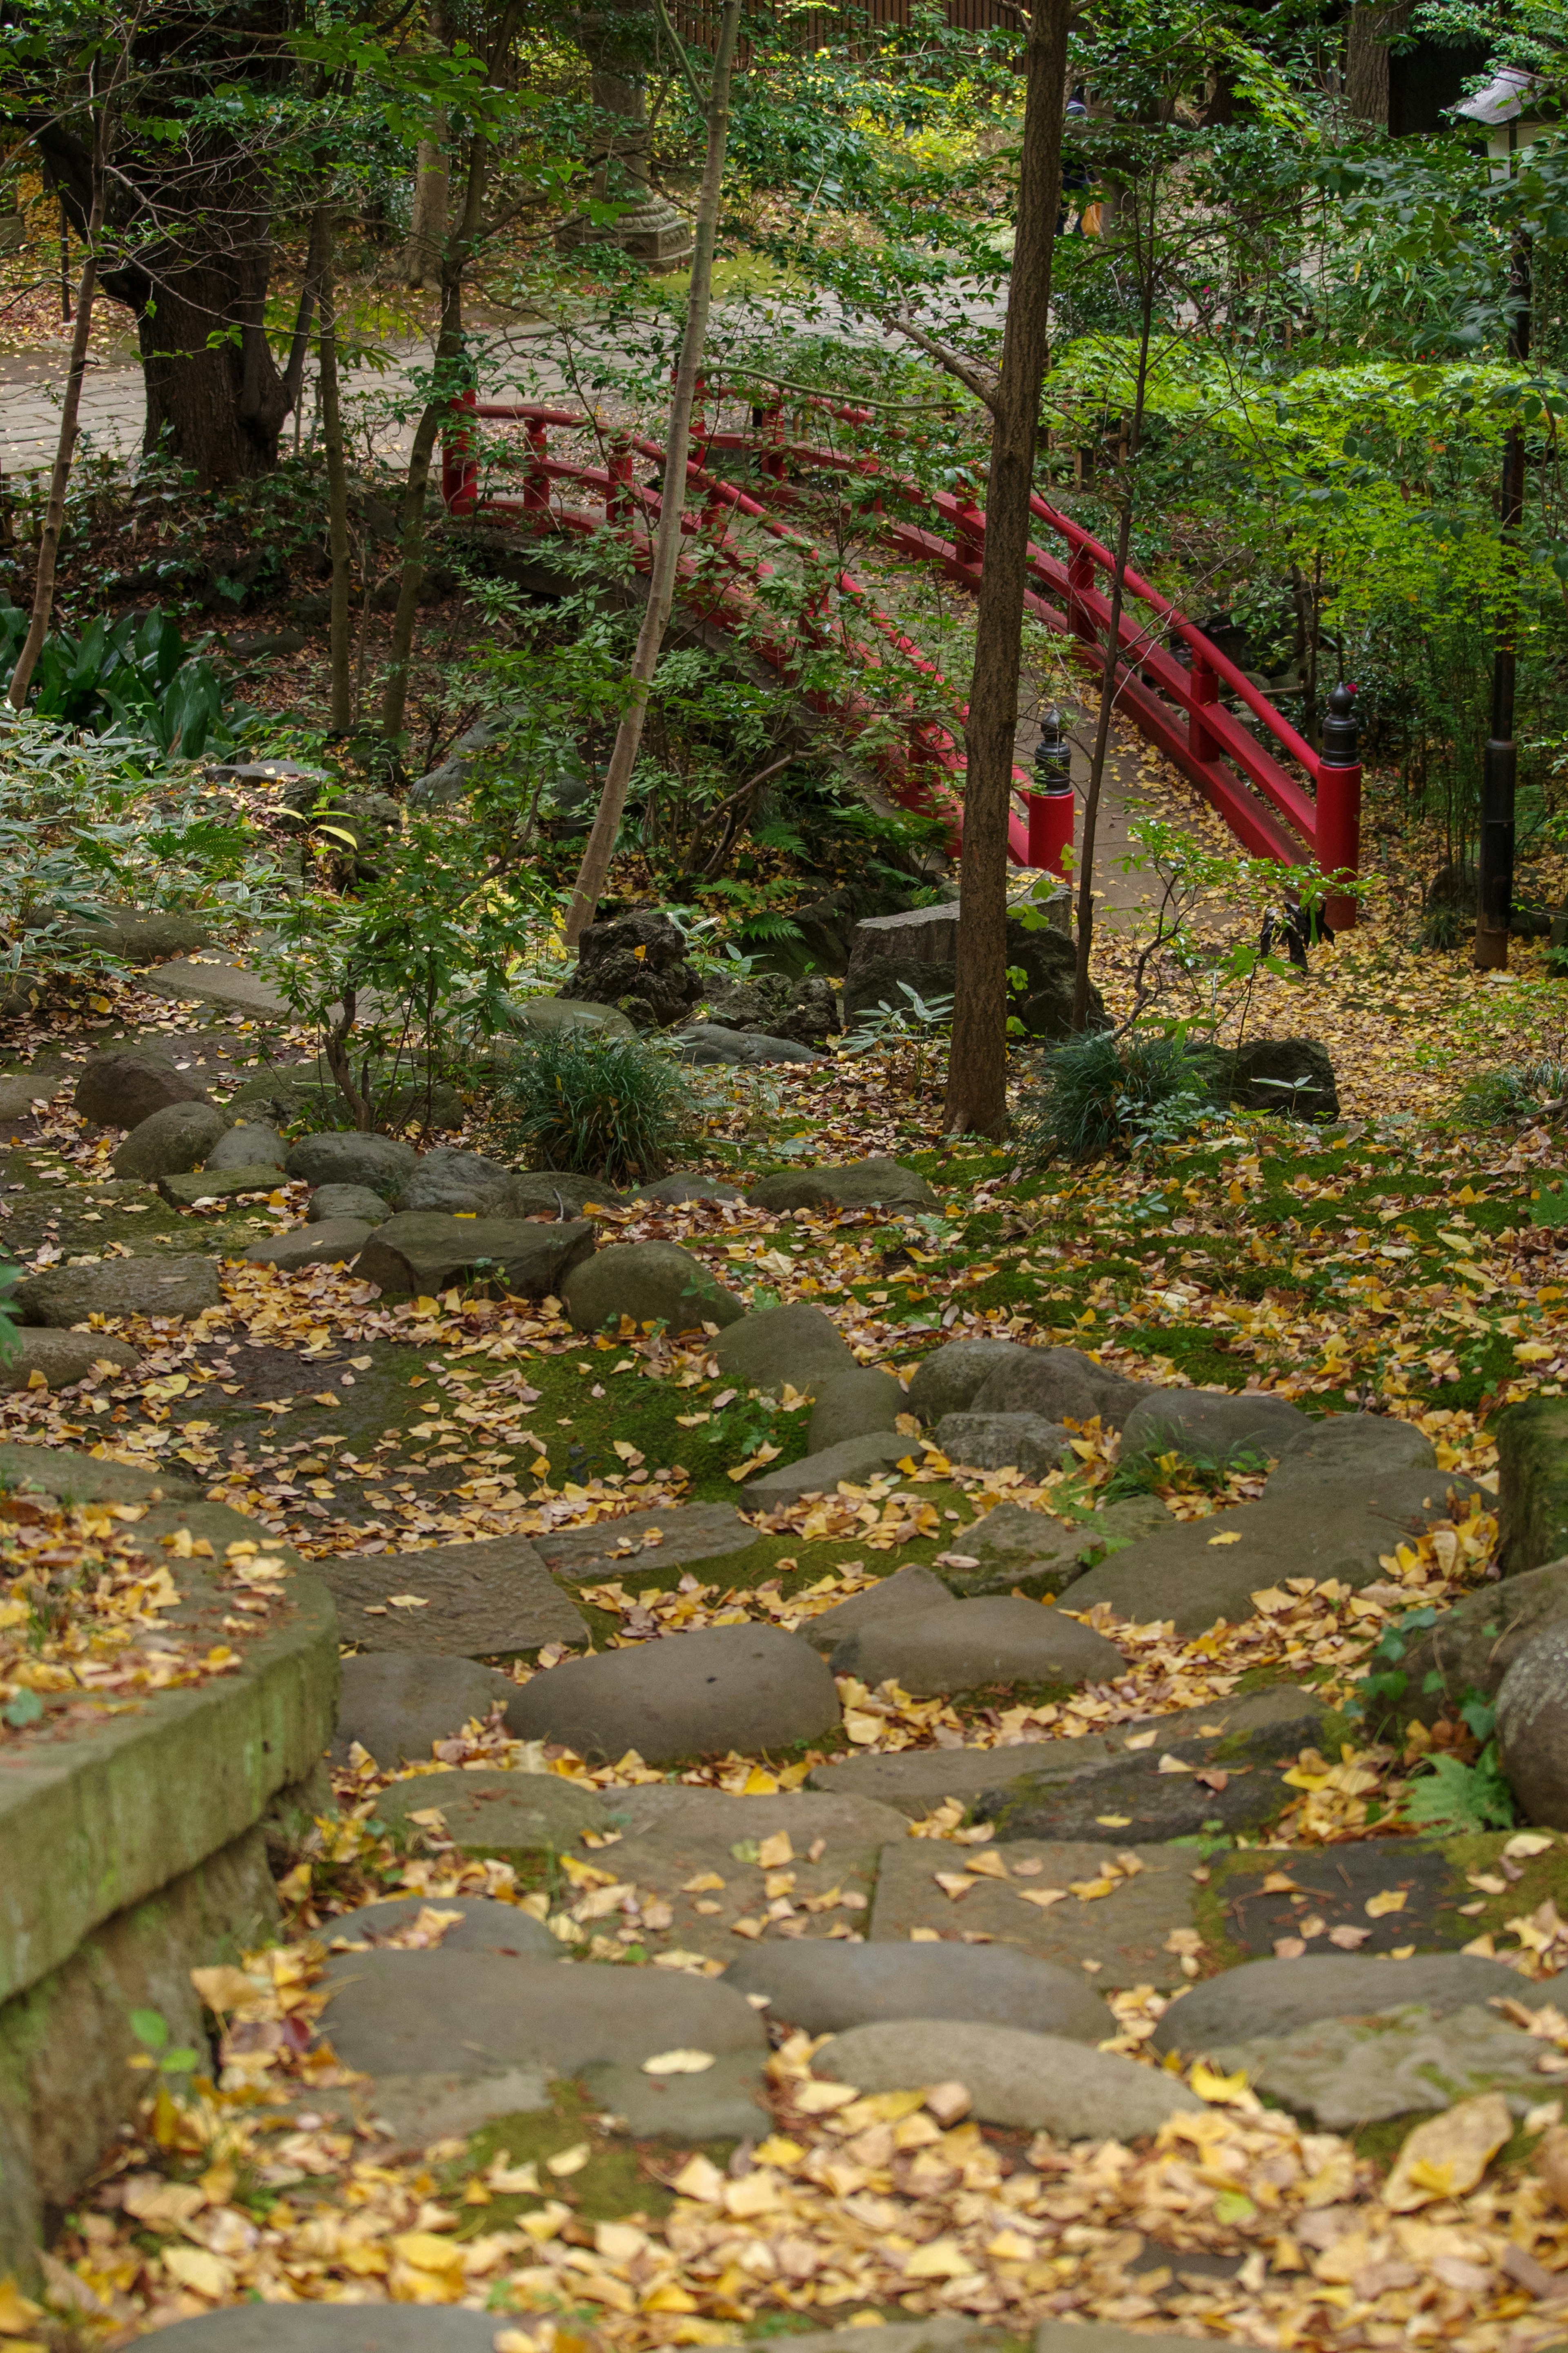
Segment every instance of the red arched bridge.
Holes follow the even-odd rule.
[[[704,403],[747,399],[750,430],[723,430],[694,420],[678,593],[699,618],[745,637],[748,649],[785,680],[797,679],[805,648],[835,646],[861,683],[803,698],[858,732],[872,730],[870,758],[891,798],[962,828],[963,704],[953,702],[953,726],[916,712],[912,675],[942,690],[941,675],[860,578],[839,567],[796,522],[804,483],[835,474],[867,476],[879,543],[895,556],[935,567],[963,589],[978,591],[984,561],[986,517],[970,491],[932,492],[882,470],[879,459],[787,438],[786,420],[825,415],[858,428],[873,423],[873,412],[820,396],[758,408],[748,396],[707,389]],[[1223,650],[1136,573],[1128,571],[1118,631],[1115,709],[1197,788],[1249,854],[1352,880],[1359,870],[1361,766],[1334,764],[1312,748]],[[534,403],[485,402],[470,392],[457,402],[443,442],[442,496],[452,515],[489,517],[533,533],[621,533],[646,571],[659,515],[665,451],[655,442],[577,412]],[[1030,503],[1041,534],[1029,547],[1026,606],[1098,682],[1103,675],[1113,556],[1089,532],[1037,495]],[[1017,769],[1009,851],[1018,864],[1058,867],[1064,828],[1070,842],[1071,795],[1038,793]],[[472,427],[489,418],[524,427],[519,491],[485,486]],[[805,569],[812,587],[793,625],[773,618],[763,589],[779,568],[757,542],[776,543],[784,568]],[[597,460],[551,454],[550,435],[563,429],[595,436]],[[710,462],[715,453],[742,453],[752,461],[745,489],[725,479]],[[1339,892],[1326,902],[1336,930],[1355,922],[1355,899]],[[653,480],[637,480],[638,460],[652,464]],[[889,702],[900,724],[888,741]],[[1250,713],[1250,726],[1221,696]]]

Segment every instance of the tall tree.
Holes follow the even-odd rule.
[[[954,1014],[943,1118],[947,1132],[999,1134],[1005,1125],[1007,832],[1018,712],[1020,655],[1036,448],[1048,344],[1052,269],[1058,219],[1070,0],[1036,0],[1027,37],[1026,101],[1012,275],[999,379],[987,395],[992,427],[984,552],[965,738],[967,757]]]
[[[594,917],[615,850],[626,795],[640,744],[654,679],[673,603],[680,545],[692,417],[710,306],[713,262],[729,131],[731,84],[739,28],[739,0],[724,0],[706,106],[706,154],[697,208],[695,242],[683,337],[669,412],[658,527],[654,542],[646,608],[629,672],[626,697],[594,822],[579,870],[566,928],[567,942],[574,944]]]

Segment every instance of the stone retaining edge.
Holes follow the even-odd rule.
[[[314,1774],[333,1736],[339,1680],[337,1619],[331,1593],[320,1577],[296,1572],[286,1588],[290,1611],[285,1622],[247,1647],[244,1667],[198,1686],[159,1694],[140,1708],[58,1744],[22,1747],[0,1760],[0,2003],[61,1967],[93,1929],[196,1866],[253,1828],[279,1791]]]

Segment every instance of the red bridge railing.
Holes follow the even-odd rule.
[[[1361,766],[1336,764],[1313,749],[1219,648],[1136,572],[1126,574],[1113,684],[1116,708],[1199,790],[1250,854],[1353,880],[1359,869]],[[729,631],[745,625],[749,644],[784,676],[798,667],[798,649],[761,620],[757,589],[774,568],[726,536],[730,516],[744,516],[803,560],[824,561],[820,549],[784,518],[801,501],[794,478],[836,472],[877,477],[877,493],[931,515],[931,525],[887,515],[880,535],[892,553],[937,567],[958,586],[977,591],[984,564],[985,517],[972,491],[931,493],[880,470],[879,461],[785,438],[783,406],[754,409],[751,432],[721,431],[696,421],[687,485],[702,501],[688,510],[682,528],[694,551],[680,565],[681,596],[703,619]],[[603,432],[591,417],[532,403],[480,402],[472,393],[458,402],[443,444],[442,496],[454,515],[485,514],[536,530],[617,530],[631,535],[634,558],[644,568],[661,503],[658,491],[634,479],[638,457],[664,466],[659,445],[625,431]],[[1110,602],[1098,583],[1114,568],[1111,554],[1084,527],[1036,495],[1032,513],[1066,553],[1030,543],[1026,606],[1087,670],[1102,677]],[[963,754],[952,730],[911,714],[900,750],[877,754],[875,761],[893,797],[943,818],[960,833]],[[878,641],[930,678],[941,677],[860,580],[840,569],[832,579],[841,605],[838,630],[809,606],[799,628],[809,644],[837,638],[868,675],[883,665]],[[469,420],[521,422],[527,441],[520,494],[483,492]],[[1015,769],[1017,808],[1009,822],[1009,853],[1021,865],[1048,862],[1062,828],[1022,770]],[[605,462],[596,465],[548,453],[551,428],[599,431]],[[743,452],[756,461],[756,480],[743,491],[709,468],[714,451]],[[858,427],[872,423],[872,412],[819,396],[798,403]],[[879,713],[869,697],[850,691],[833,701],[838,715],[856,726]],[[1329,921],[1339,930],[1355,922],[1355,899],[1343,892],[1327,900]],[[557,482],[590,494],[598,512],[552,498]],[[1264,741],[1220,700],[1226,691],[1254,717]],[[851,612],[866,634],[855,638],[843,623]],[[806,697],[824,710],[834,698]]]

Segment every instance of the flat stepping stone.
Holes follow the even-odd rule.
[[[942,1574],[954,1595],[974,1597],[1018,1592],[1034,1599],[1060,1594],[1104,1559],[1176,1525],[1161,1498],[1143,1495],[1123,1498],[1073,1525],[1016,1504],[997,1505],[979,1522],[955,1533]]]
[[[1045,2130],[1059,2140],[1132,2140],[1156,2132],[1172,2114],[1200,2112],[1205,2105],[1174,2076],[1063,2038],[971,2021],[901,2021],[855,2027],[826,2044],[813,2059],[814,2072],[872,2094],[958,2080],[966,2085],[979,2120],[1030,2131]]]
[[[1129,1547],[1074,1583],[1072,1607],[1086,1611],[1105,1601],[1119,1616],[1140,1623],[1168,1620],[1182,1635],[1204,1632],[1222,1618],[1233,1625],[1257,1614],[1253,1595],[1295,1577],[1334,1578],[1356,1590],[1387,1577],[1382,1562],[1406,1533],[1415,1535],[1447,1514],[1449,1490],[1464,1496],[1476,1492],[1474,1482],[1450,1472],[1404,1472],[1384,1474],[1373,1482],[1347,1477],[1343,1491],[1325,1477],[1307,1510],[1299,1497],[1266,1498],[1194,1523],[1175,1524],[1157,1536]]]
[[[1247,1455],[1278,1460],[1310,1443],[1317,1425],[1286,1399],[1258,1392],[1224,1393],[1197,1389],[1164,1389],[1145,1393],[1123,1423],[1122,1453],[1127,1460],[1170,1451],[1224,1461]]]
[[[413,1821],[414,1815],[434,1810],[441,1815],[443,1833],[461,1853],[516,1862],[575,1849],[584,1831],[607,1832],[613,1819],[596,1793],[554,1774],[489,1769],[430,1774],[396,1782],[380,1793],[376,1802],[376,1816],[396,1832],[411,1832],[428,1827]]]
[[[958,2315],[942,2315],[913,2322],[884,2324],[878,2333],[878,2353],[1002,2353],[1002,2348],[1013,2342],[1004,2331]],[[789,2353],[867,2353],[867,2348],[858,2341],[861,2331],[847,2326],[843,2329],[789,2333]]]
[[[594,1851],[590,1859],[627,1889],[630,1902],[618,1899],[602,1925],[651,1952],[680,1949],[731,1963],[741,1954],[790,1939],[864,1937],[879,1855],[889,1840],[904,1836],[901,1820],[886,1808],[857,1798],[804,1794],[735,1797],[720,1790],[651,1785],[605,1792],[605,1804],[623,1837],[613,1849]]]
[[[199,1172],[159,1176],[155,1181],[160,1197],[172,1207],[187,1209],[205,1200],[220,1201],[234,1200],[246,1194],[270,1194],[285,1181],[282,1168],[274,1163],[258,1163],[205,1169]]]
[[[1300,2027],[1332,2019],[1356,2018],[1416,2003],[1438,2017],[1505,1996],[1533,2009],[1553,2001],[1552,1980],[1529,1981],[1498,1961],[1462,1953],[1418,1953],[1405,1959],[1331,1953],[1247,1963],[1195,1985],[1168,2009],[1154,2031],[1152,2048],[1193,2054],[1237,2041],[1282,2039]]]
[[[170,1254],[141,1258],[107,1260],[86,1265],[55,1268],[24,1280],[14,1295],[24,1323],[66,1328],[86,1323],[92,1314],[185,1319],[222,1303],[218,1262],[210,1257]]]
[[[429,1761],[434,1741],[457,1736],[470,1718],[484,1719],[497,1700],[509,1701],[517,1688],[509,1676],[469,1659],[393,1651],[347,1656],[342,1660],[337,1736],[331,1752],[334,1761],[346,1762],[351,1745],[356,1741],[386,1770],[404,1763]]]
[[[950,1601],[952,1598],[942,1578],[927,1569],[910,1564],[800,1626],[802,1636],[825,1655],[831,1657],[841,1641],[889,1619],[912,1617]]]
[[[772,2019],[816,2034],[898,2018],[959,2019],[1014,2026],[1097,2044],[1117,2031],[1112,2014],[1084,1976],[1004,1946],[850,1944],[847,1941],[800,1940],[763,1944],[742,1952],[726,1970],[725,1981],[744,1993],[768,1995]]]
[[[841,1712],[835,1680],[826,1662],[800,1638],[771,1626],[736,1625],[684,1632],[617,1651],[569,1661],[536,1674],[508,1710],[508,1725],[517,1737],[562,1743],[582,1757],[616,1762],[631,1749],[652,1766],[696,1756],[785,1748],[837,1728]]]
[[[748,2054],[759,2067],[768,2048],[762,2020],[740,1994],[719,1982],[682,1971],[510,1958],[493,1952],[436,1949],[429,1951],[375,1951],[331,1957],[325,1974],[331,1991],[326,2031],[343,2063],[374,2076],[496,2075],[514,2068],[542,2069],[553,2078],[566,2078],[593,2064],[640,2065],[648,2057],[677,2048]]]
[[[858,1487],[896,1468],[919,1445],[916,1440],[892,1431],[861,1435],[765,1473],[747,1482],[747,1497],[755,1508],[769,1509],[797,1502],[808,1495],[836,1493],[843,1482]]]
[[[718,2055],[709,2068],[691,2074],[649,2075],[639,2067],[626,2064],[595,2064],[582,2070],[584,2085],[597,2109],[621,2119],[625,2130],[636,2139],[665,2138],[685,2142],[758,2140],[771,2130],[773,2117],[764,2100],[764,2078],[756,2055],[747,2052]]]
[[[1458,1908],[1476,1896],[1463,1869],[1440,1846],[1403,1838],[1352,1841],[1333,1847],[1274,1852],[1257,1862],[1246,1855],[1215,1856],[1212,1886],[1223,1908],[1227,1941],[1247,1954],[1272,1957],[1279,1938],[1299,1937],[1304,1922],[1319,1923],[1308,1946],[1319,1946],[1333,1929],[1352,1931],[1361,1940],[1353,1949],[1363,1959],[1414,1945],[1423,1950],[1462,1946],[1475,1935],[1478,1924]],[[1404,1899],[1397,1909],[1384,1910],[1378,1900],[1393,1894]],[[1267,1884],[1282,1877],[1294,1883],[1287,1892]]]
[[[45,1494],[70,1503],[131,1503],[157,1501],[163,1497],[198,1497],[202,1490],[188,1474],[161,1466],[142,1468],[112,1461],[102,1460],[58,1446],[10,1440],[0,1444],[0,1482],[11,1490]]]
[[[458,2308],[395,2304],[357,2305],[302,2303],[239,2304],[149,2332],[148,2341],[160,2335],[169,2340],[167,2353],[492,2353],[499,2316]]]
[[[1125,1849],[1122,1831],[1111,1830],[1095,1844],[1023,1841],[1002,1848],[970,1849],[942,1841],[908,1839],[882,1850],[871,1918],[872,1943],[910,1943],[916,1932],[957,1943],[969,1937],[1007,1945],[1088,1977],[1099,1992],[1149,1983],[1163,1990],[1184,1983],[1178,1954],[1168,1948],[1172,1931],[1194,1927],[1198,1890],[1192,1878],[1193,1851],[1159,1845]],[[976,1857],[994,1857],[1007,1876],[984,1875],[996,1865],[983,1862],[981,1874],[969,1869]],[[1129,1852],[1139,1868],[1128,1873],[1117,1859]]]
[[[935,1427],[935,1442],[949,1461],[965,1467],[984,1470],[1016,1468],[1030,1482],[1042,1482],[1072,1459],[1072,1433],[1065,1426],[1028,1413],[980,1414],[967,1413],[945,1415]]]
[[[70,1386],[87,1377],[97,1366],[108,1366],[113,1375],[131,1369],[140,1362],[140,1353],[129,1344],[102,1334],[81,1334],[46,1327],[19,1327],[15,1350],[0,1362],[0,1391],[26,1390],[36,1371],[52,1390]]]
[[[368,1651],[410,1652],[468,1658],[521,1656],[556,1641],[575,1645],[587,1640],[587,1628],[578,1610],[554,1583],[531,1543],[520,1536],[413,1553],[330,1556],[317,1566],[337,1601],[342,1637]]]
[[[626,1517],[596,1522],[592,1526],[544,1532],[531,1541],[548,1569],[573,1583],[599,1582],[636,1573],[639,1566],[654,1569],[737,1557],[756,1545],[760,1535],[732,1506],[721,1504],[698,1504],[638,1512]]]
[[[517,1905],[489,1899],[462,1896],[435,1899],[417,1895],[371,1903],[333,1917],[321,1934],[333,1947],[342,1941],[374,1949],[414,1930],[423,1912],[462,1915],[441,1928],[434,1947],[445,1951],[482,1951],[513,1958],[561,1958],[561,1947],[545,1926]]]
[[[339,1184],[363,1185],[379,1193],[395,1194],[413,1174],[417,1165],[417,1154],[403,1139],[366,1134],[323,1132],[300,1136],[289,1149],[286,1164],[287,1175],[316,1187]]]
[[[142,975],[140,985],[152,993],[174,1002],[198,1001],[261,1019],[273,1019],[289,1015],[288,1001],[278,987],[247,967],[226,957],[178,958],[151,968]]]
[[[725,1381],[778,1395],[786,1380],[803,1391],[810,1388],[813,1378],[852,1367],[856,1359],[837,1327],[821,1310],[804,1303],[749,1314],[726,1328],[713,1344],[711,1353]]]
[[[1194,2338],[1173,2333],[1153,2333],[1105,2324],[1048,2319],[1039,2322],[1033,2334],[1031,2353],[1178,2353],[1194,2343]],[[1204,2265],[1208,2259],[1200,2255],[1189,2257],[1184,2251],[1168,2259],[1188,2270]],[[1167,2259],[1165,2251],[1155,2251],[1155,2260],[1162,2265]]]
[[[845,1165],[784,1171],[763,1178],[747,1187],[747,1198],[753,1205],[781,1213],[800,1209],[879,1208],[883,1209],[921,1211],[941,1208],[941,1198],[919,1173],[889,1157],[879,1155]]]
[[[1514,2114],[1521,2116],[1537,2105],[1549,2086],[1536,2068],[1542,2042],[1490,2010],[1471,2003],[1436,2018],[1426,2007],[1410,2006],[1377,2013],[1370,2020],[1330,2020],[1305,2026],[1280,2039],[1254,2039],[1227,2043],[1211,2056],[1228,2072],[1244,2068],[1253,2089],[1328,2130],[1342,2131],[1423,2110],[1440,2111],[1481,2094],[1500,2090]]]
[[[1063,1612],[1025,1599],[1004,1598],[959,1601],[948,1598],[942,1606],[914,1615],[877,1618],[846,1637],[832,1654],[834,1672],[855,1675],[874,1688],[891,1676],[913,1697],[942,1696],[997,1684],[1075,1685],[1110,1682],[1124,1671],[1125,1658],[1111,1641]]]
[[[477,1283],[510,1296],[537,1299],[558,1293],[570,1270],[593,1255],[595,1229],[588,1220],[545,1224],[522,1218],[464,1218],[436,1211],[401,1212],[373,1230],[355,1263],[359,1276],[388,1296],[435,1296],[451,1287]]]
[[[745,1316],[745,1303],[718,1281],[702,1262],[673,1242],[647,1241],[608,1246],[573,1269],[566,1278],[562,1295],[568,1316],[578,1332],[594,1333],[612,1324],[617,1331],[623,1316],[638,1324],[658,1324],[674,1334],[730,1325]]]
[[[374,1229],[369,1222],[348,1216],[310,1223],[271,1239],[256,1241],[246,1250],[245,1256],[248,1263],[273,1266],[285,1273],[315,1265],[347,1263],[356,1260]]]

